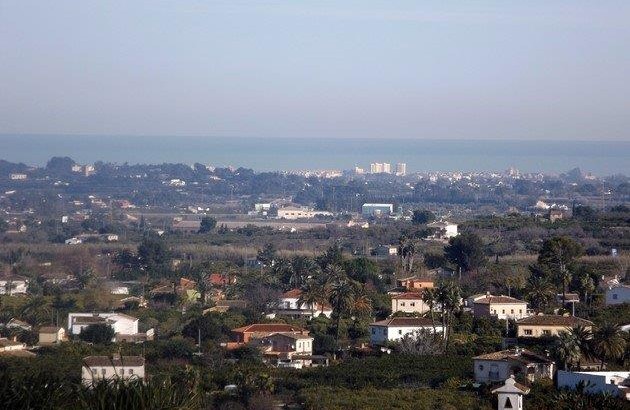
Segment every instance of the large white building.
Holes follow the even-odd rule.
[[[610,371],[588,372],[572,372],[559,370],[557,373],[557,387],[560,388],[576,389],[581,383],[584,387],[584,392],[590,394],[595,394],[608,393],[614,396],[623,398],[630,400],[630,371]]]
[[[396,317],[388,319],[375,322],[370,325],[370,340],[372,345],[382,345],[388,342],[397,341],[409,334],[413,334],[422,330],[433,332],[434,324],[430,318],[416,318]],[[444,330],[442,325],[436,321],[435,324],[435,331],[442,334]]]
[[[9,295],[26,294],[28,290],[28,279],[22,277],[16,276],[6,276],[4,277],[0,277],[0,295]]]
[[[399,176],[405,176],[406,174],[406,163],[397,163],[396,166],[396,175]]]
[[[293,220],[302,219],[309,219],[321,216],[325,217],[334,215],[330,212],[313,210],[307,207],[285,207],[283,208],[279,208],[277,212],[279,219]]]
[[[125,381],[132,380],[142,380],[145,376],[145,361],[143,357],[139,356],[126,356],[114,355],[113,357],[103,356],[89,356],[83,359],[82,372],[82,381],[84,385],[90,385],[103,379],[110,380],[120,379]]]
[[[133,335],[138,334],[139,319],[122,313],[68,313],[68,330],[70,334],[77,335],[81,333],[81,330],[91,325],[100,324],[106,324],[112,327],[116,335]]]
[[[393,204],[377,203],[366,203],[362,205],[362,214],[364,217],[383,216],[389,215],[393,213]]]
[[[445,221],[438,221],[427,224],[427,227],[434,228],[438,231],[433,235],[431,237],[431,239],[449,239],[458,235],[458,225],[456,224]]]
[[[630,285],[618,285],[609,287],[606,291],[606,305],[614,305],[626,303],[630,303]]]

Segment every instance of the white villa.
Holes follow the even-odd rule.
[[[427,318],[417,318],[395,317],[370,324],[370,340],[372,345],[382,345],[388,342],[396,341],[402,339],[405,335],[412,334],[421,330],[433,331],[433,322]],[[444,328],[440,323],[435,322],[435,331],[443,334]]]
[[[11,295],[26,294],[28,290],[28,279],[18,276],[5,276],[0,278],[0,295]]]
[[[68,318],[68,330],[70,335],[77,335],[81,333],[81,330],[90,325],[99,324],[109,324],[113,329],[115,334],[128,335],[138,334],[139,319],[122,313],[69,313]]]
[[[303,292],[299,289],[293,289],[286,292],[279,298],[277,307],[275,311],[276,315],[298,317],[317,317],[321,315],[330,318],[332,314],[332,307],[327,304],[322,305],[318,304],[304,303],[300,304],[298,301]]]
[[[630,371],[609,371],[587,372],[572,372],[559,370],[557,373],[557,387],[562,388],[575,389],[581,382],[585,387],[585,392],[591,394],[609,393],[614,396],[621,397],[630,400]]]
[[[83,359],[82,374],[82,381],[84,385],[90,385],[95,382],[105,379],[109,380],[116,379],[129,380],[140,379],[144,379],[145,375],[145,361],[143,357],[139,356],[126,356],[114,355],[113,357],[103,356],[89,356]]]

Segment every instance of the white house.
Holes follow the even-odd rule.
[[[550,359],[544,356],[539,355],[531,351],[516,347],[518,348],[480,355],[473,358],[474,364],[474,375],[475,381],[483,383],[490,383],[502,381],[508,379],[511,375],[522,376],[532,382],[539,379],[546,378],[552,379],[554,370],[554,362]]]
[[[26,294],[28,290],[28,279],[22,277],[16,276],[5,276],[0,278],[0,295],[11,295]]]
[[[63,327],[51,326],[44,326],[39,329],[39,345],[50,345],[60,343],[66,340],[65,330]]]
[[[307,317],[317,317],[321,315],[330,318],[332,314],[332,308],[329,304],[298,303],[299,299],[303,292],[299,289],[293,289],[286,292],[279,298],[277,307],[275,310],[276,315]]]
[[[287,367],[302,368],[303,366],[311,364],[314,337],[308,335],[292,332],[280,333],[274,333],[261,339],[255,339],[252,343],[260,347],[266,359],[281,367]]]
[[[417,318],[396,317],[376,322],[370,324],[370,340],[372,345],[380,345],[395,341],[402,339],[405,335],[414,333],[421,330],[433,331],[433,323],[431,319],[427,318]],[[442,325],[437,322],[435,322],[435,332],[443,332],[444,330]]]
[[[449,239],[458,235],[458,225],[456,224],[445,221],[437,221],[427,224],[427,228],[434,228],[438,231],[429,238],[433,239]]]
[[[394,295],[391,297],[392,309],[392,313],[400,312],[409,313],[415,313],[422,314],[430,310],[429,306],[425,304],[422,298],[422,294],[418,292],[407,292],[400,294]]]
[[[613,286],[609,287],[606,291],[606,298],[605,302],[607,306],[610,305],[614,305],[626,303],[630,303],[630,285],[621,285]]]
[[[69,313],[68,318],[68,329],[70,334],[75,335],[80,334],[81,330],[89,325],[100,324],[109,324],[113,329],[115,334],[130,335],[138,334],[138,328],[139,320],[134,317],[120,313]]]
[[[364,217],[386,216],[393,213],[393,204],[373,203],[366,203],[362,205],[362,212],[361,212]]]
[[[139,356],[124,356],[114,355],[113,357],[103,356],[89,356],[83,359],[82,372],[82,381],[84,385],[90,385],[95,382],[105,379],[110,380],[117,379],[126,380],[142,380],[145,376],[145,361],[143,357]]]
[[[572,372],[559,370],[557,373],[557,387],[562,388],[575,389],[579,384],[583,384],[586,393],[593,394],[608,393],[614,396],[621,397],[630,400],[630,371],[611,371],[589,372]]]
[[[500,320],[513,319],[521,319],[530,316],[530,312],[528,311],[526,302],[512,297],[502,295],[495,296],[488,293],[485,295],[475,295],[468,299],[468,304],[472,303],[474,317],[480,317],[484,316],[489,317],[495,317]]]

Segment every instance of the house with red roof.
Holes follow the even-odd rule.
[[[477,295],[469,298],[469,303],[472,302],[474,317],[495,317],[502,320],[511,319],[521,319],[531,315],[527,308],[527,302],[508,296],[503,295],[495,296],[488,293],[484,295]]]

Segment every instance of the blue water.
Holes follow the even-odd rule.
[[[121,163],[149,163],[178,162],[190,164],[198,162],[215,166],[242,166],[261,171],[274,170],[327,169],[351,169],[356,165],[369,169],[370,162],[406,162],[408,172],[419,171],[501,171],[513,166],[524,172],[560,173],[576,167],[600,176],[621,173],[630,176],[630,141],[566,141],[470,140],[339,139],[323,138],[317,139],[196,137],[86,136],[40,135],[0,135],[0,159],[41,166],[52,156],[69,156],[79,163],[101,161]]]

